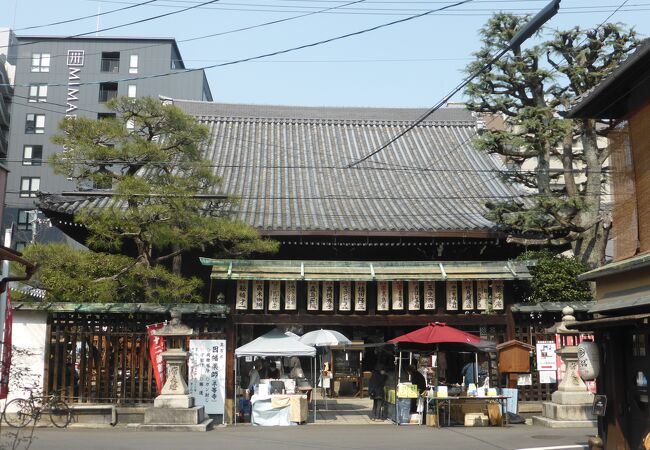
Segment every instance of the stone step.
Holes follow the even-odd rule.
[[[582,428],[597,427],[597,421],[593,420],[556,420],[545,417],[535,416],[532,419],[533,425],[539,425],[551,428]]]
[[[166,425],[194,425],[201,424],[205,419],[204,406],[197,406],[190,408],[163,408],[153,407],[145,409],[144,418],[144,425],[155,425],[159,424]]]
[[[551,402],[543,402],[543,416],[550,419],[563,420],[596,420],[592,413],[592,405],[564,405]]]
[[[175,432],[184,431],[195,431],[204,432],[212,429],[213,419],[204,419],[203,421],[197,424],[141,424],[136,426],[137,430],[150,431],[171,431]]]

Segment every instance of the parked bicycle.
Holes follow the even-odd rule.
[[[59,428],[64,428],[71,422],[72,416],[72,411],[65,402],[61,400],[58,393],[54,393],[48,396],[34,396],[30,389],[30,395],[28,399],[21,398],[17,398],[6,404],[3,414],[5,422],[11,427],[18,428],[22,428],[28,425],[32,420],[35,424],[43,414],[49,414],[52,424]]]

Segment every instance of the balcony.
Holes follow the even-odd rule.
[[[100,83],[99,88],[99,96],[98,100],[100,103],[104,103],[117,96],[118,90],[118,83],[109,82],[107,83]]]
[[[119,73],[119,69],[120,53],[118,52],[102,52],[101,64],[100,68],[101,72],[115,73]]]

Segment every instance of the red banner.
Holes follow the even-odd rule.
[[[147,330],[149,343],[149,350],[150,360],[152,365],[157,387],[158,394],[160,394],[162,388],[165,380],[165,367],[166,365],[162,358],[162,354],[166,349],[166,343],[164,337],[155,336],[152,331],[159,329],[164,326],[164,322],[147,326]]]
[[[9,288],[7,286],[6,304],[4,330],[2,353],[2,366],[0,369],[0,399],[6,399],[9,392],[9,381],[11,364],[12,348],[12,311]]]

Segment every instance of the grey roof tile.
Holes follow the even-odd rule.
[[[501,165],[497,158],[478,151],[471,144],[477,132],[477,120],[464,108],[442,108],[389,148],[353,169],[345,166],[362,157],[402,130],[423,113],[421,109],[377,108],[329,108],[226,104],[174,100],[174,104],[193,115],[210,128],[211,139],[205,151],[223,182],[214,193],[225,193],[241,198],[234,216],[264,231],[296,233],[301,231],[326,232],[422,232],[427,233],[444,232],[495,231],[495,225],[484,218],[485,201],[518,196],[522,193],[502,181],[496,171]],[[105,205],[108,199],[65,201],[52,197],[41,200],[42,208],[72,213],[83,205]]]

